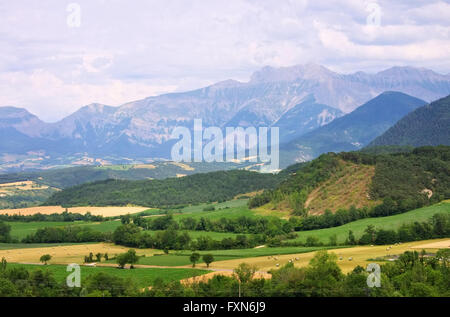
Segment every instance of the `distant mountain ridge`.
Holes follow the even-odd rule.
[[[45,123],[23,109],[7,110],[0,108],[0,128],[3,132],[0,141],[9,143],[1,148],[3,153],[25,156],[30,152],[43,153],[43,160],[80,153],[101,158],[116,156],[132,159],[141,158],[169,158],[171,146],[175,142],[169,140],[172,129],[177,126],[192,128],[194,119],[202,119],[204,127],[217,126],[221,128],[239,126],[279,126],[282,144],[331,122],[385,91],[399,91],[429,102],[450,94],[450,76],[439,74],[427,69],[407,67],[396,67],[374,74],[359,72],[351,74],[339,74],[319,65],[307,64],[281,68],[265,67],[254,73],[247,83],[230,80],[192,91],[161,95],[127,103],[116,108],[100,104],[92,104],[55,123]],[[63,160],[62,164],[71,164]]]

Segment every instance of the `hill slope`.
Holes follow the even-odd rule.
[[[256,191],[263,189],[273,188],[279,182],[279,176],[239,170],[201,173],[179,178],[170,178],[162,180],[133,181],[119,180],[109,180],[84,184],[63,190],[54,194],[46,201],[45,205],[82,206],[122,206],[130,204],[152,207],[159,207],[172,206],[229,200],[240,194]]]
[[[376,97],[345,116],[336,119],[330,123],[300,137],[282,146],[281,151],[286,154],[288,159],[293,157],[297,160],[309,160],[323,153],[358,150],[383,133],[400,119],[407,114],[426,103],[425,101],[410,96],[399,92],[385,92]]]
[[[275,190],[266,191],[250,200],[249,204],[251,208],[262,206],[278,210],[289,210],[295,215],[305,215],[324,213],[327,209],[336,212],[336,207],[349,210],[353,206],[370,208],[362,213],[370,212],[372,216],[382,216],[407,211],[434,202],[450,198],[450,147],[446,146],[416,148],[412,152],[377,155],[357,152],[324,154],[312,161],[301,166],[278,186]],[[337,190],[339,196],[334,195]]]
[[[450,96],[440,99],[425,106],[421,107],[410,113],[400,120],[383,134],[370,143],[369,146],[400,145],[420,146],[431,145],[450,145]]]

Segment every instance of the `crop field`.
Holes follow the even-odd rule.
[[[68,245],[27,248],[16,249],[0,250],[0,258],[4,257],[8,262],[21,263],[27,263],[38,264],[41,256],[45,254],[50,254],[52,257],[50,263],[66,264],[69,263],[77,263],[82,264],[84,261],[84,257],[88,255],[91,251],[94,255],[98,253],[108,253],[109,257],[112,257],[118,254],[123,253],[130,249],[130,248],[107,243],[92,243],[88,244],[84,243],[85,244],[76,244]],[[137,249],[137,254],[140,255],[150,256],[161,251],[150,249]]]
[[[361,219],[338,227],[306,231],[297,232],[298,236],[299,237],[292,241],[301,241],[305,242],[308,236],[313,236],[319,238],[320,241],[324,243],[328,243],[331,236],[336,234],[338,243],[344,243],[344,242],[348,235],[349,230],[352,230],[357,239],[361,236],[368,225],[373,225],[378,229],[395,229],[406,223],[426,221],[436,213],[450,213],[450,201],[444,201],[435,205],[425,207],[417,209],[404,213],[385,217]]]
[[[81,280],[82,286],[84,280],[93,274],[102,272],[121,278],[129,279],[141,288],[152,286],[156,278],[160,278],[165,282],[176,281],[202,275],[211,272],[207,270],[187,268],[137,268],[132,270],[128,269],[120,269],[112,267],[93,267],[81,266]],[[32,271],[40,269],[41,270],[46,270],[52,273],[57,282],[64,283],[69,273],[65,270],[68,268],[64,265],[38,265],[22,264],[8,263],[8,267],[23,267]]]
[[[150,209],[146,207],[127,206],[125,207],[89,207],[91,206],[83,207],[78,207],[64,208],[61,206],[39,206],[37,207],[33,207],[13,209],[4,209],[0,210],[0,214],[5,214],[14,215],[18,214],[23,215],[31,215],[39,213],[49,215],[47,214],[60,213],[67,211],[73,213],[85,214],[89,212],[93,215],[100,215],[106,217],[110,217],[136,213],[144,211]]]
[[[285,254],[311,252],[323,249],[332,248],[330,247],[279,247],[275,248],[263,247],[258,248],[225,250],[218,250],[198,251],[199,255],[210,254],[214,256],[215,261],[219,261],[228,260],[248,258],[262,256],[270,256],[274,255],[276,256]],[[193,251],[173,251],[168,255],[159,254],[155,256],[150,256],[140,259],[139,264],[163,266],[176,266],[191,265],[189,258]],[[213,262],[210,267],[216,267]],[[204,263],[201,259],[198,263]]]
[[[18,250],[22,249],[41,248],[58,247],[78,245],[84,245],[95,244],[95,242],[91,243],[0,243],[0,251],[3,250],[13,250],[17,249]]]
[[[44,185],[38,184],[32,181],[20,181],[22,182],[18,182],[4,183],[0,184],[0,193],[5,193],[12,192],[18,190],[27,191],[25,190],[42,189],[46,189],[49,187]]]
[[[361,246],[349,248],[332,249],[327,252],[334,253],[338,256],[338,264],[344,273],[350,272],[355,266],[359,265],[365,267],[370,263],[375,262],[383,263],[380,261],[375,261],[376,258],[392,257],[395,255],[399,255],[407,251],[416,250],[417,247],[422,248],[428,244],[433,243],[437,243],[445,245],[450,245],[450,239],[438,239],[434,240],[418,241],[396,245],[384,246]],[[247,263],[251,265],[255,265],[260,271],[267,271],[277,268],[277,264],[281,267],[289,262],[289,260],[293,260],[294,265],[298,267],[306,266],[317,252],[307,252],[303,253],[282,254],[274,256],[262,256],[236,259],[214,262],[210,266],[211,269],[219,268],[224,269],[234,269],[241,263]],[[425,251],[434,252],[440,249],[435,245],[426,249]],[[199,264],[197,268],[205,268],[206,264]]]

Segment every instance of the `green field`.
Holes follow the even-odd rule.
[[[41,228],[50,227],[56,227],[72,225],[77,224],[82,224],[85,222],[54,222],[45,221],[41,222],[7,222],[11,227],[11,234],[12,238],[21,239]]]
[[[202,255],[207,254],[212,254],[215,258],[214,262],[225,260],[254,257],[263,256],[290,254],[304,253],[316,251],[322,249],[328,249],[328,247],[275,247],[277,248],[261,247],[263,248],[242,249],[222,250],[198,251],[198,253]],[[171,251],[171,253],[167,255],[157,255],[140,258],[139,263],[137,264],[164,266],[174,266],[191,265],[189,258],[193,251],[184,251]],[[204,263],[201,259],[198,263]],[[113,263],[115,261],[109,261]]]
[[[378,229],[398,229],[402,224],[416,222],[414,221],[421,222],[429,220],[435,213],[450,213],[450,201],[444,201],[434,205],[421,208],[404,213],[386,217],[372,218],[368,218],[359,220],[337,227],[315,230],[297,232],[298,236],[295,240],[289,240],[292,241],[300,241],[304,242],[308,236],[313,236],[319,238],[320,241],[324,243],[328,243],[331,236],[336,234],[338,243],[343,243],[348,236],[349,230],[352,230],[356,238],[360,238],[364,231],[368,225],[373,225]]]
[[[236,200],[232,200],[220,203],[202,204],[190,206],[185,207],[179,210],[180,213],[190,213],[203,212],[203,208],[213,206],[216,208],[216,211],[222,208],[229,208],[242,207],[247,205],[248,199],[234,199]]]
[[[113,267],[91,267],[81,266],[81,284],[89,276],[96,273],[102,272],[122,278],[129,278],[133,281],[140,287],[147,287],[153,285],[156,278],[161,278],[164,282],[176,281],[190,277],[202,275],[211,272],[207,270],[180,268],[137,268],[132,270],[128,269],[120,269]],[[29,270],[35,270],[39,269],[43,270],[47,270],[53,274],[57,282],[64,283],[67,277],[70,273],[66,271],[67,266],[63,265],[33,265],[8,263],[7,268],[23,267]]]

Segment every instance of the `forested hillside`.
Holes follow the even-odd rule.
[[[46,205],[78,206],[87,205],[93,206],[124,205],[131,204],[152,207],[160,207],[193,204],[204,202],[224,201],[231,199],[237,195],[254,191],[275,188],[282,176],[239,170],[232,170],[197,174],[179,178],[170,178],[163,180],[129,181],[125,180],[109,180],[89,183],[73,187],[54,194],[46,201]]]
[[[415,146],[436,145],[450,145],[450,95],[427,105],[419,108],[404,117],[388,130],[369,144],[369,147],[385,145]]]

